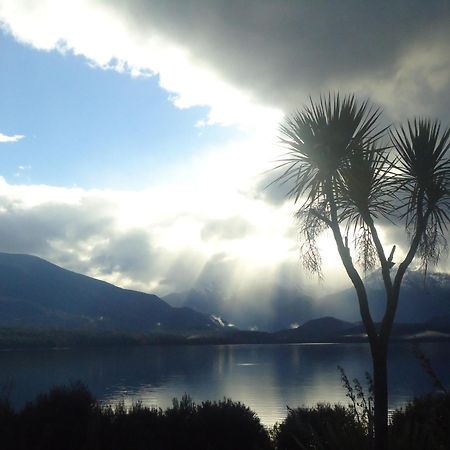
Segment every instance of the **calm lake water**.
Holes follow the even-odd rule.
[[[83,381],[101,402],[114,403],[124,399],[126,405],[136,401],[149,405],[165,407],[170,405],[173,397],[180,397],[186,392],[196,401],[227,397],[244,402],[258,414],[264,424],[270,425],[286,417],[286,405],[293,407],[301,405],[311,406],[319,402],[338,402],[347,403],[337,367],[342,366],[350,379],[356,377],[365,382],[365,372],[371,370],[370,354],[366,344],[294,344],[290,345],[162,346],[114,348],[25,351],[0,351],[0,381],[13,380],[11,400],[18,409],[55,384],[65,384],[78,380]],[[433,387],[429,377],[421,367],[408,344],[392,344],[390,351],[390,408],[400,406],[417,395],[430,392]],[[430,343],[419,346],[430,359],[433,367],[443,383],[450,387],[450,343]]]

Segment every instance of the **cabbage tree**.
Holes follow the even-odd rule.
[[[308,270],[321,274],[321,256],[318,247],[318,236],[326,230],[331,230],[343,265],[356,291],[361,316],[368,338],[373,361],[375,449],[382,450],[388,449],[388,389],[387,358],[389,341],[396,312],[403,276],[415,257],[419,258],[424,269],[430,264],[437,263],[445,247],[450,219],[450,129],[442,130],[438,121],[422,118],[414,119],[397,128],[379,128],[381,110],[370,105],[368,101],[358,102],[354,95],[343,96],[330,94],[305,106],[285,119],[280,128],[281,141],[288,151],[276,169],[284,169],[277,180],[290,186],[289,194],[298,205],[297,216],[300,228],[302,261]],[[386,298],[386,307],[380,324],[375,323],[370,311],[367,292],[362,272],[378,269],[383,280]],[[402,225],[406,230],[409,241],[402,260],[394,262],[395,248],[384,249],[378,231],[381,224]]]

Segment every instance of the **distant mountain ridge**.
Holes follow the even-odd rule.
[[[339,342],[365,342],[367,338],[366,330],[362,324],[353,323],[340,320],[333,317],[323,317],[311,320],[296,328],[287,330],[282,330],[272,334],[274,341],[282,343]],[[434,341],[450,341],[450,317],[444,317],[439,320],[433,320],[422,323],[398,323],[394,324],[391,337],[392,341],[401,341],[416,342],[429,340]],[[379,328],[379,322],[374,325]]]
[[[199,312],[186,308],[174,308],[155,295],[120,288],[108,283],[64,269],[40,258],[28,255],[0,253],[0,326],[29,327],[58,327],[70,329],[77,328],[129,332],[176,332],[190,330],[209,330],[223,327],[219,321]]]
[[[172,294],[162,299],[155,295],[119,288],[108,283],[69,271],[34,256],[0,253],[0,327],[82,329],[100,331],[115,331],[127,333],[185,333],[191,335],[193,330],[202,337],[207,332],[230,335],[239,331],[229,326],[229,322],[244,330],[253,329],[270,332],[282,330],[284,334],[300,340],[314,338],[314,333],[322,339],[350,323],[353,335],[361,333],[354,324],[360,320],[356,298],[353,288],[317,300],[297,290],[261,283],[252,293],[252,302],[244,297],[223,298],[215,289],[195,289],[179,294]],[[422,273],[408,271],[402,289],[396,322],[400,325],[399,332],[412,333],[416,330],[430,330],[447,332],[450,315],[450,276],[446,274],[429,274],[425,284]],[[384,303],[384,293],[381,281],[374,276],[368,276],[367,283],[370,303],[375,320],[379,322]],[[328,322],[313,322],[318,318],[326,319],[329,315],[340,319],[328,318]]]
[[[425,278],[423,271],[406,271],[401,288],[399,301],[396,316],[396,322],[409,323],[420,323],[442,316],[450,316],[450,275],[443,273],[428,273]],[[328,311],[327,315],[337,316],[347,321],[358,321],[360,318],[356,294],[353,287],[324,297],[321,302]],[[367,277],[366,282],[371,312],[375,321],[380,321],[384,313],[385,303],[385,295],[383,282],[379,273],[375,272]]]
[[[290,327],[325,314],[319,314],[313,298],[297,290],[277,285],[270,285],[263,282],[252,291],[245,294],[236,294],[226,298],[220,292],[210,288],[197,287],[184,292],[170,294],[162,298],[173,306],[185,306],[200,311],[222,317],[239,328],[246,329],[262,330],[271,332]]]
[[[219,291],[198,287],[185,292],[171,294],[163,298],[170,304],[177,306],[187,306],[200,311],[222,316],[240,328],[247,329],[253,328],[272,332],[292,327],[320,317],[331,316],[350,322],[361,321],[356,294],[352,287],[321,298],[314,298],[298,290],[263,284],[256,288],[251,299],[238,297],[224,298]],[[450,274],[429,273],[425,280],[423,273],[418,271],[407,271],[401,289],[396,321],[408,323],[420,323],[436,317],[450,316]],[[377,272],[367,276],[366,283],[370,306],[375,321],[380,321],[384,312],[385,296],[381,278]]]

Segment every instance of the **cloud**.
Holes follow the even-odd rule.
[[[0,143],[18,142],[19,141],[24,138],[24,135],[14,134],[16,135],[8,135],[1,133],[0,134]]]
[[[228,240],[233,239],[241,239],[246,237],[252,230],[252,225],[241,217],[238,216],[225,219],[214,220],[206,224],[203,228],[201,232],[202,239],[206,240],[217,239],[224,239]]]
[[[382,5],[354,0],[339,2],[328,0],[315,5],[308,1],[236,0],[228,2],[221,0],[169,0],[162,2],[151,0],[80,0],[76,2],[57,0],[43,0],[31,6],[27,0],[3,0],[0,6],[0,18],[5,28],[19,40],[42,50],[71,51],[88,59],[93,66],[127,72],[132,76],[155,75],[178,107],[209,106],[209,116],[201,123],[216,123],[264,128],[265,124],[279,122],[280,110],[289,112],[302,105],[309,95],[339,89],[369,96],[383,106],[389,119],[399,120],[412,115],[431,115],[450,122],[450,113],[447,106],[450,100],[450,35],[447,30],[450,19],[450,4],[439,0],[422,1],[397,0]]]
[[[450,36],[448,29],[450,6],[442,1],[394,1],[383,4],[353,0],[342,2],[328,1],[216,0],[155,1],[145,0],[80,0],[76,2],[59,0],[1,0],[0,19],[4,29],[20,41],[43,51],[71,52],[85,57],[93,67],[124,72],[134,76],[156,76],[177,107],[207,106],[210,112],[203,122],[238,126],[253,130],[249,140],[208,150],[193,161],[183,161],[173,171],[182,175],[184,183],[138,192],[113,192],[3,184],[0,211],[0,249],[34,253],[76,270],[127,286],[159,292],[184,289],[195,279],[205,280],[221,266],[234,279],[251,279],[254,273],[274,274],[276,267],[293,263],[300,267],[292,236],[294,206],[284,200],[284,188],[276,186],[261,192],[266,182],[261,175],[275,154],[273,146],[281,111],[288,112],[300,106],[310,95],[336,88],[370,96],[384,107],[388,118],[396,120],[415,114],[430,114],[450,122]],[[404,233],[394,233],[386,227],[386,243],[404,243]]]
[[[447,29],[450,19],[450,6],[445,2],[434,0],[428,2],[399,0],[384,5],[354,0],[343,2],[326,1],[316,5],[306,1],[237,0],[230,2],[215,0],[206,3],[202,0],[169,1],[132,0],[125,3],[116,0],[107,2],[137,36],[145,37],[151,32],[164,37],[175,45],[188,51],[190,60],[194,65],[206,67],[227,83],[238,88],[263,104],[289,111],[301,105],[309,94],[340,88],[368,95],[382,104],[391,118],[414,114],[433,114],[449,122],[448,102],[450,95],[450,36]],[[190,103],[195,103],[198,92],[193,90]],[[196,74],[192,73],[194,82]]]
[[[268,271],[285,260],[293,261],[290,238],[283,235],[283,231],[292,218],[289,211],[267,205],[234,192],[218,195],[201,189],[190,192],[185,201],[179,202],[180,186],[169,188],[157,187],[138,192],[126,191],[86,190],[79,188],[61,188],[42,185],[11,185],[0,179],[0,251],[35,254],[70,269],[126,287],[163,294],[187,289],[193,285],[213,256],[221,253],[249,273],[262,269]]]
[[[86,57],[93,67],[115,70],[128,73],[132,76],[158,76],[161,87],[170,93],[170,98],[177,107],[207,106],[211,109],[203,123],[208,124],[238,125],[245,128],[258,126],[262,123],[277,121],[281,117],[280,112],[270,107],[263,107],[247,92],[226,81],[215,68],[206,62],[196,59],[190,48],[178,43],[174,43],[169,35],[156,27],[153,21],[147,21],[140,27],[133,23],[135,14],[141,13],[136,9],[137,4],[130,3],[130,9],[123,4],[93,0],[80,0],[76,2],[56,0],[44,0],[32,6],[25,0],[4,0],[0,6],[0,19],[4,29],[20,41],[45,51],[56,50],[63,53],[69,52]]]

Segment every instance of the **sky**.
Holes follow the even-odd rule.
[[[446,1],[332,1],[312,2],[305,0],[127,0],[0,0],[0,211],[0,251],[34,254],[64,267],[126,287],[162,295],[185,290],[202,283],[230,291],[267,281],[322,294],[344,286],[346,278],[329,235],[321,239],[325,278],[322,282],[304,273],[300,263],[294,205],[281,185],[267,188],[274,162],[284,153],[278,142],[278,129],[283,117],[324,92],[353,92],[383,108],[385,122],[396,124],[414,116],[430,116],[450,125],[450,4]],[[403,228],[384,225],[379,231],[386,247],[398,244],[400,256],[406,245]],[[450,272],[448,257],[436,270]]]

